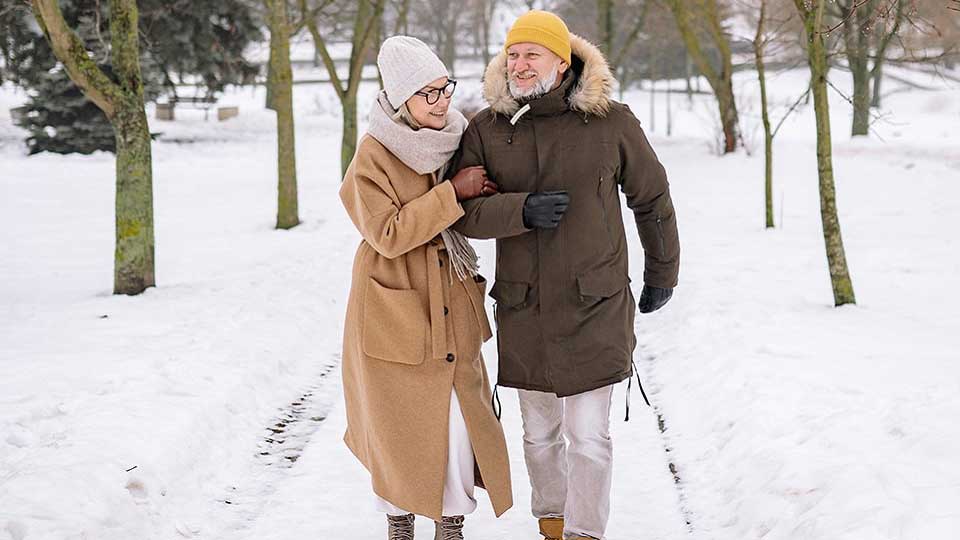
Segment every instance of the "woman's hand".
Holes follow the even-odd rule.
[[[499,192],[499,186],[488,179],[484,166],[472,166],[460,170],[450,181],[455,189],[457,200],[462,201],[482,196],[487,196],[495,194]]]

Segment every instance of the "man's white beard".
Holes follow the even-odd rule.
[[[544,79],[539,77],[534,85],[526,89],[522,89],[516,84],[515,80],[512,76],[508,82],[508,86],[511,96],[517,100],[531,100],[536,99],[546,94],[553,88],[558,76],[559,62],[551,71],[550,77]]]

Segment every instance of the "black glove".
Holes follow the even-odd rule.
[[[641,294],[638,306],[640,313],[651,313],[663,307],[672,297],[673,289],[668,289],[644,285]]]
[[[528,228],[540,228],[551,229],[557,227],[569,204],[569,196],[566,191],[555,191],[553,192],[533,193],[526,198],[523,208],[522,217],[524,226]]]

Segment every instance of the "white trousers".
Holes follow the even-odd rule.
[[[467,515],[473,513],[478,506],[474,496],[474,479],[475,459],[473,450],[455,389],[451,395],[449,418],[449,438],[448,457],[443,497],[442,516]],[[377,511],[397,516],[411,513],[397,507],[375,494],[375,505]]]
[[[524,452],[532,493],[531,507],[535,518],[564,516],[564,538],[584,536],[602,540],[608,522],[612,473],[612,442],[609,431],[609,422],[613,385],[560,399],[555,394],[522,390],[518,391],[524,434]]]

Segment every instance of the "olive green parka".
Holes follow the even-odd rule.
[[[495,300],[499,357],[499,385],[569,396],[622,381],[631,375],[636,301],[630,286],[627,247],[618,192],[622,192],[635,217],[645,257],[643,283],[669,289],[677,285],[679,265],[679,241],[674,209],[665,172],[637,120],[628,107],[609,98],[613,77],[601,52],[586,40],[572,35],[573,61],[559,87],[523,107],[509,94],[504,51],[489,64],[484,77],[484,96],[490,106],[472,118],[450,171],[481,164],[501,189],[501,194],[464,202],[464,214],[453,227],[472,238],[496,238],[496,279],[490,293]],[[529,193],[564,190],[570,194],[569,209],[556,229],[526,229],[522,218],[524,201]]]

